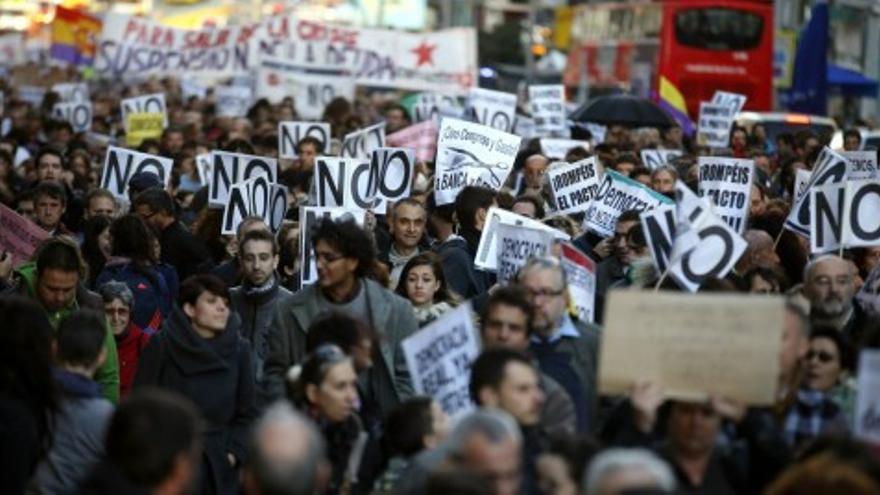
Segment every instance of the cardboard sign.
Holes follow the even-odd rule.
[[[42,241],[49,237],[49,233],[37,225],[5,205],[0,204],[0,257],[4,251],[11,255],[13,267],[17,267],[29,259]]]
[[[612,170],[607,170],[592,203],[586,211],[584,219],[584,227],[604,237],[612,237],[619,216],[625,211],[631,210],[648,211],[660,205],[674,203],[671,199],[646,187],[642,184]]]
[[[854,181],[850,180],[846,182],[842,243],[848,247],[868,247],[880,245],[880,198],[880,184],[875,180],[862,180]]]
[[[398,200],[409,195],[414,167],[413,155],[411,150],[395,148],[379,148],[373,154],[372,158],[368,161],[346,158],[320,157],[316,159],[315,178],[315,202],[317,206],[354,208],[374,211],[380,214],[384,214],[387,202]]]
[[[520,268],[524,266],[531,257],[543,257],[550,251],[553,241],[553,235],[545,230],[501,223],[498,226],[496,235],[497,241],[497,279],[499,284],[505,284],[514,279]]]
[[[306,136],[313,137],[323,144],[323,149],[317,149],[318,154],[327,155],[330,151],[331,132],[329,123],[315,122],[279,122],[278,127],[279,149],[279,159],[297,159],[296,148],[299,142]]]
[[[671,160],[678,157],[683,156],[684,152],[682,150],[666,149],[643,149],[640,153],[642,163],[647,169],[654,170],[663,166],[668,165]]]
[[[747,100],[747,96],[740,94],[716,90],[711,101],[714,104],[727,106],[731,111],[733,115],[741,112]]]
[[[416,394],[430,397],[439,404],[445,413],[451,417],[457,417],[473,408],[469,392],[471,366],[479,354],[478,336],[474,326],[469,303],[465,303],[402,341],[401,345],[412,380]]]
[[[51,88],[52,91],[58,94],[62,102],[89,102],[90,98],[89,89],[87,83],[82,82],[80,83],[62,83],[54,84]]]
[[[560,243],[561,253],[560,263],[565,271],[568,284],[568,292],[570,303],[574,305],[579,321],[593,322],[595,309],[596,267],[593,260],[569,243]]]
[[[556,239],[562,241],[570,241],[570,236],[541,222],[500,208],[492,207],[487,213],[487,218],[484,225],[474,262],[475,266],[481,270],[493,272],[497,270],[498,229],[501,224],[525,227],[548,232]]]
[[[601,172],[597,159],[593,156],[572,164],[562,163],[551,166],[547,173],[553,193],[553,202],[557,213],[567,214],[585,211],[588,207],[598,192]]]
[[[810,227],[810,239],[811,253],[819,254],[837,250],[842,244],[842,231],[844,222],[846,183],[832,183],[814,187],[809,190],[811,204]]]
[[[299,208],[300,212],[299,222],[300,226],[300,279],[303,286],[314,283],[318,279],[316,261],[310,235],[313,228],[319,220],[330,219],[337,221],[343,221],[347,219],[353,219],[359,226],[364,226],[366,214],[365,210],[327,207],[309,207],[304,206]]]
[[[869,151],[841,151],[840,155],[844,157],[848,162],[849,166],[847,173],[848,180],[876,179],[880,178],[880,173],[878,173],[877,153],[874,149]]]
[[[434,191],[436,203],[440,205],[452,203],[459,191],[468,185],[478,185],[497,190],[504,184],[519,150],[521,137],[482,125],[448,118],[442,120],[438,137]]]
[[[651,253],[653,263],[659,274],[665,272],[668,266],[675,231],[676,215],[676,206],[669,204],[663,204],[651,210],[642,212],[640,216],[640,221],[647,245]]]
[[[217,115],[221,117],[245,117],[251,104],[253,93],[249,87],[239,86],[216,86],[214,92]]]
[[[123,123],[127,122],[127,115],[131,113],[154,113],[163,115],[163,129],[168,126],[167,110],[164,92],[135,97],[121,100],[120,105]]]
[[[683,182],[678,181],[676,188],[676,225],[670,258],[669,274],[683,288],[691,292],[696,292],[704,281],[710,278],[723,278],[731,270],[747,248],[747,242],[726,223],[715,214],[712,206],[706,198],[698,198]]]
[[[139,146],[145,139],[159,139],[162,134],[164,125],[163,124],[165,115],[156,113],[145,113],[135,112],[126,114],[125,128],[127,129],[126,134],[126,144],[133,147]]]
[[[751,187],[754,175],[754,161],[734,158],[712,157],[699,157],[698,163],[699,177],[699,196],[704,197],[709,197],[715,206],[715,212],[737,232],[741,234],[745,231],[749,212]]]
[[[341,157],[359,158],[368,159],[370,158],[374,150],[385,146],[385,121],[345,135],[342,144],[340,152]]]
[[[606,307],[599,367],[599,390],[604,394],[629,393],[636,381],[649,379],[661,385],[669,397],[689,401],[703,402],[712,394],[724,396],[755,406],[769,406],[775,403],[779,363],[778,357],[784,323],[784,300],[780,297],[763,295],[759,297],[733,294],[685,294],[665,292],[638,292],[628,291],[610,291]]]
[[[220,151],[211,151],[211,158],[212,166],[210,178],[208,182],[209,189],[208,202],[210,208],[223,208],[227,203],[231,186],[261,175],[268,177],[271,183],[277,183],[278,172],[277,165],[277,160],[258,156]]]
[[[483,125],[506,132],[510,132],[513,126],[516,108],[517,98],[515,94],[479,88],[471,88],[469,93],[467,111],[469,115],[473,116],[476,122]]]
[[[860,352],[859,359],[859,368],[857,378],[857,392],[855,410],[855,419],[854,432],[856,437],[871,444],[880,444],[880,350],[874,349],[865,349]]]
[[[785,222],[785,227],[805,237],[809,236],[810,214],[810,196],[806,191],[813,187],[829,183],[843,182],[847,179],[848,162],[845,158],[834,152],[830,148],[824,147],[812,169],[812,173],[805,189],[805,193],[793,203],[791,211]]]
[[[734,120],[735,115],[730,106],[720,104],[716,104],[705,102],[700,102],[700,108],[697,141],[699,145],[706,146],[713,148],[727,148],[729,145],[729,136]]]
[[[564,159],[567,153],[574,148],[581,148],[588,151],[591,149],[588,141],[558,138],[540,138],[540,144],[542,152],[547,158]]]
[[[536,132],[540,135],[547,136],[557,133],[561,133],[568,130],[565,120],[565,90],[563,85],[533,85],[528,88],[530,106]]]
[[[415,153],[415,159],[419,161],[432,161],[436,154],[436,148],[438,129],[436,122],[432,120],[426,120],[386,136],[386,145],[391,147],[406,148],[413,149]]]
[[[130,178],[135,174],[143,171],[156,173],[166,188],[170,182],[173,160],[163,157],[116,147],[110,146],[106,152],[101,183],[101,188],[109,190],[116,198],[127,200],[127,189]]]
[[[318,120],[322,118],[325,107],[335,98],[344,98],[350,101],[354,100],[355,92],[355,83],[350,77],[337,77],[306,72],[302,67],[288,62],[281,58],[264,56],[260,61],[257,71],[256,94],[257,98],[265,98],[274,103],[280,102],[287,97],[292,97],[295,102],[297,113],[303,119]]]
[[[240,183],[234,184],[229,191],[229,199],[224,208],[221,233],[225,235],[236,235],[238,226],[247,216],[259,216],[269,226],[273,233],[278,231],[285,217],[288,205],[287,196],[287,188],[281,185],[270,183],[268,177],[260,175]]]
[[[91,129],[93,117],[93,111],[91,102],[87,101],[78,101],[74,102],[56,103],[53,108],[52,114],[53,118],[70,123],[75,133],[84,132]]]

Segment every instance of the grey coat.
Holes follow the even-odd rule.
[[[371,373],[369,388],[383,411],[387,411],[413,394],[411,380],[401,346],[402,340],[416,332],[418,327],[413,310],[409,302],[370,279],[359,279],[365,293],[370,317],[368,322],[378,337],[378,346],[385,373]],[[274,320],[269,338],[269,353],[265,364],[262,400],[267,403],[284,395],[285,375],[290,367],[303,361],[306,355],[306,334],[311,323],[320,315],[321,309],[317,285],[311,285],[294,294],[280,298],[275,307]],[[375,362],[375,368],[381,365]]]
[[[292,296],[291,292],[279,285],[276,277],[274,286],[263,294],[248,295],[244,286],[238,286],[230,289],[230,301],[232,310],[238,314],[241,320],[240,335],[251,343],[251,360],[254,367],[255,383],[260,384],[263,378],[264,363],[268,356],[269,349],[268,336],[272,333],[271,326],[274,321],[275,306],[279,300],[285,300]]]

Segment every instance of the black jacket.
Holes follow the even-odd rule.
[[[238,479],[236,470],[228,462],[226,453],[232,453],[240,464],[245,458],[248,430],[257,413],[255,405],[255,389],[249,344],[239,335],[239,318],[231,313],[225,332],[210,340],[200,337],[192,328],[188,318],[179,308],[175,308],[171,316],[164,324],[161,331],[151,338],[140,359],[133,387],[152,385],[176,391],[192,400],[202,413],[206,423],[202,469],[201,492],[208,494],[234,494],[238,492]]]
[[[176,220],[160,233],[161,254],[161,260],[171,265],[176,269],[178,277],[181,282],[190,276],[195,274],[208,272],[215,266],[210,252],[204,244],[197,238],[180,222]]]
[[[467,243],[463,238],[455,237],[435,245],[434,250],[439,257],[448,288],[466,300],[476,296],[482,292],[477,281],[473,266],[473,260],[467,249]]]

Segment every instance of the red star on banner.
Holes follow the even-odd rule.
[[[432,59],[433,55],[433,51],[436,49],[437,45],[429,45],[426,41],[422,41],[417,47],[409,50],[417,56],[417,67],[420,67],[425,64],[430,65],[434,65]]]

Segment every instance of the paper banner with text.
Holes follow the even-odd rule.
[[[831,252],[843,247],[847,248],[880,246],[880,205],[880,183],[872,179],[823,184],[809,189],[811,205],[810,226],[810,239],[811,253],[816,254]]]
[[[167,108],[164,93],[156,93],[154,94],[146,95],[129,98],[121,100],[120,106],[123,124],[127,121],[127,115],[131,113],[154,113],[163,115],[163,128],[168,126]]]
[[[562,241],[570,241],[570,236],[541,222],[500,208],[493,207],[488,210],[474,262],[475,266],[481,270],[493,272],[497,270],[498,229],[501,224],[526,227],[550,233],[554,239]]]
[[[54,84],[51,88],[52,91],[58,94],[62,102],[90,102],[90,96],[88,84],[83,82],[77,83],[60,83]]]
[[[612,170],[606,170],[598,190],[584,217],[584,227],[604,237],[612,237],[619,215],[628,210],[647,211],[664,204],[673,204],[671,199],[646,187],[642,184]]]
[[[342,146],[340,152],[340,157],[353,157],[366,159],[370,158],[374,150],[378,149],[385,146],[385,123],[384,121],[345,135],[342,142]]]
[[[461,119],[464,115],[465,111],[464,107],[460,104],[458,98],[452,95],[447,95],[427,92],[423,92],[416,95],[412,104],[410,115],[413,122],[419,123],[430,120],[439,125],[440,120],[444,117],[449,117]]]
[[[807,189],[807,188],[812,172],[809,170],[799,168],[796,171],[793,190],[793,199],[792,204],[798,203],[801,197]]]
[[[117,147],[109,146],[106,153],[101,181],[101,188],[109,190],[116,198],[127,200],[128,182],[133,175],[140,172],[155,172],[166,188],[170,182],[173,163],[172,159]]]
[[[515,278],[517,272],[531,257],[544,257],[549,253],[553,243],[553,234],[545,230],[502,223],[497,226],[496,234],[497,250],[497,280],[499,284],[506,284]]]
[[[441,123],[438,137],[434,191],[435,198],[438,205],[453,203],[459,191],[468,185],[478,185],[498,190],[505,182],[518,152],[521,137],[478,124],[455,119],[445,118]]]
[[[577,212],[586,211],[598,191],[601,178],[601,170],[596,157],[595,156],[573,163],[558,162],[552,165],[547,172],[553,195],[551,203],[555,206],[555,212],[562,214],[568,214]]]
[[[565,271],[568,284],[569,299],[574,306],[579,320],[586,322],[593,322],[595,309],[596,267],[594,261],[589,257],[569,243],[560,243],[561,253],[560,262]]]
[[[223,210],[221,234],[226,235],[236,235],[239,224],[248,216],[260,217],[270,228],[273,233],[278,231],[285,217],[288,205],[287,194],[287,188],[278,184],[270,183],[268,176],[260,175],[231,186],[229,193],[229,198]]]
[[[682,150],[668,149],[642,149],[640,155],[643,166],[651,170],[654,170],[661,166],[668,165],[670,161],[685,154]]]
[[[93,111],[91,102],[87,101],[77,101],[75,102],[64,102],[55,104],[52,112],[53,118],[70,123],[75,133],[84,132],[91,129],[93,118]]]
[[[415,159],[418,161],[433,161],[436,154],[436,150],[438,130],[436,122],[432,120],[427,120],[408,127],[391,134],[386,135],[386,145],[391,147],[408,148],[413,149],[415,153]]]
[[[581,148],[587,151],[591,149],[589,142],[580,140],[557,138],[540,138],[540,144],[542,152],[546,157],[553,159],[564,159],[567,153],[574,148]]]
[[[414,159],[412,150],[397,148],[379,148],[374,151],[370,160],[364,160],[352,158],[317,157],[315,168],[315,205],[325,207],[341,207],[371,210],[378,214],[385,214],[387,204],[409,196],[414,168]]]
[[[627,394],[638,380],[649,380],[663,387],[668,397],[687,401],[704,402],[713,394],[724,396],[755,406],[768,406],[775,403],[779,369],[779,352],[784,324],[784,301],[782,297],[726,294],[683,294],[660,292],[611,291],[607,300],[599,366],[599,389],[602,394]]]
[[[542,136],[548,136],[567,133],[568,129],[566,124],[565,101],[565,89],[563,85],[533,85],[528,88],[530,110],[535,123],[535,131]]]
[[[880,350],[873,348],[860,351],[858,362],[857,389],[853,430],[856,437],[861,440],[874,445],[880,444]]]
[[[715,104],[701,101],[700,106],[699,121],[697,135],[697,143],[702,146],[707,146],[711,148],[727,148],[729,145],[729,134],[734,122],[734,113],[729,106],[722,104]]]
[[[811,196],[808,191],[813,187],[825,184],[842,182],[846,180],[849,166],[846,159],[826,146],[820,153],[812,169],[809,181],[800,197],[792,205],[791,211],[784,224],[786,228],[805,237],[809,237],[810,233]]]
[[[745,231],[750,207],[751,186],[754,175],[754,161],[734,158],[700,156],[698,160],[699,186],[698,192],[700,196],[710,198],[715,206],[715,212],[737,232],[741,234]]]
[[[840,155],[844,157],[848,162],[849,166],[847,174],[847,180],[880,179],[880,172],[878,172],[878,159],[876,150],[870,150],[868,151],[841,151]]]
[[[42,241],[50,237],[49,233],[28,219],[20,215],[5,205],[0,204],[0,257],[5,251],[11,255],[13,267],[17,267],[31,257],[35,250]]]
[[[296,147],[301,140],[307,136],[318,140],[324,146],[316,150],[317,154],[328,155],[330,151],[331,131],[329,123],[317,122],[289,122],[278,122],[279,156],[280,159],[293,159],[297,157]]]
[[[210,208],[224,208],[228,200],[230,189],[233,185],[261,175],[268,177],[270,183],[278,183],[278,173],[277,160],[270,158],[245,154],[220,151],[211,151],[211,174],[208,181],[208,203]]]
[[[317,222],[327,218],[336,221],[354,220],[361,227],[365,225],[366,210],[343,208],[301,206],[299,210],[300,238],[300,278],[302,286],[308,285],[317,281],[317,266],[311,238],[311,233]]]
[[[217,115],[221,117],[245,117],[251,104],[253,97],[252,91],[249,87],[239,86],[218,86],[214,88],[214,93]]]
[[[469,90],[467,109],[468,115],[474,118],[477,123],[509,133],[513,127],[518,97],[514,94],[474,87]]]
[[[163,132],[163,124],[164,118],[163,114],[134,112],[126,114],[125,127],[127,129],[125,138],[127,146],[138,147],[145,139],[159,139]]]
[[[297,113],[301,118],[313,120],[320,120],[327,104],[335,98],[341,97],[350,101],[354,100],[356,86],[352,79],[345,77],[339,77],[308,72],[302,67],[285,61],[276,57],[264,57],[260,61],[257,69],[256,94],[257,98],[265,98],[274,103],[280,103],[284,98],[292,97],[296,104]]]
[[[734,115],[741,112],[747,100],[747,96],[740,94],[716,90],[711,101],[711,103],[728,107]]]
[[[470,303],[464,303],[452,311],[446,313],[440,318],[402,341],[401,345],[416,394],[430,397],[451,417],[457,417],[470,410],[474,407],[470,398],[469,389],[471,366],[478,356],[480,348],[477,333],[472,319]]]

